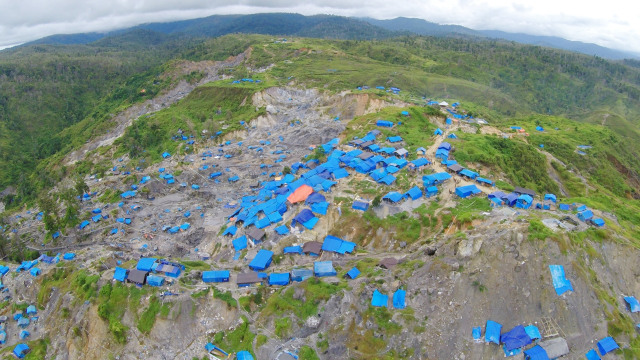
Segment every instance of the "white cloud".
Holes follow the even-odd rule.
[[[388,19],[400,16],[419,18],[442,24],[457,24],[480,30],[491,29],[540,35],[557,36],[572,40],[595,43],[607,47],[640,52],[640,24],[637,20],[640,6],[626,0],[612,0],[605,3],[593,0],[574,1],[540,0],[374,0],[311,0],[307,1],[275,0],[241,0],[237,1],[207,0],[108,0],[101,1],[90,0],[0,0],[0,48],[37,39],[48,35],[96,31],[102,32],[149,22],[173,21],[217,14],[241,14],[267,12],[293,12],[309,15],[323,13],[339,15]]]

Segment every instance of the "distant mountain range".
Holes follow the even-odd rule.
[[[286,36],[296,36],[321,38],[363,40],[380,39],[409,34],[443,37],[450,36],[465,36],[483,39],[495,39],[566,50],[613,60],[628,59],[640,59],[640,54],[616,50],[589,43],[567,40],[559,37],[530,35],[491,30],[475,30],[456,25],[442,25],[419,19],[401,17],[389,20],[380,20],[368,18],[355,18],[327,15],[304,16],[299,14],[277,13],[266,13],[264,14],[238,15],[216,15],[203,18],[163,23],[150,23],[106,33],[87,33],[49,36],[26,44],[88,44],[110,36],[119,35],[134,30],[150,30],[164,35],[198,37],[215,37],[231,33],[251,33]]]

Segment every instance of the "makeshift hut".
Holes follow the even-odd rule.
[[[215,271],[203,271],[202,274],[202,280],[204,283],[223,282],[229,282],[230,278],[230,274],[229,270],[219,270]]]
[[[320,256],[322,249],[323,244],[319,242],[315,241],[309,241],[304,244],[302,249],[303,253],[312,256]]]
[[[273,255],[273,252],[265,249],[260,249],[254,258],[249,265],[250,269],[255,270],[253,271],[265,270],[271,263]]]
[[[238,287],[244,287],[249,286],[253,284],[260,283],[262,282],[262,280],[258,275],[258,273],[254,272],[250,272],[246,273],[241,273],[237,275],[236,280]]]

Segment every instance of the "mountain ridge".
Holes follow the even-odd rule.
[[[327,15],[306,16],[293,13],[259,13],[246,15],[214,15],[206,17],[169,22],[159,22],[147,23],[103,33],[96,32],[86,33],[53,35],[29,42],[22,45],[45,44],[87,44],[111,36],[136,29],[146,29],[165,34],[182,34],[199,37],[213,37],[233,33],[251,33],[290,36],[303,36],[325,38],[366,40],[386,38],[410,33],[429,36],[456,36],[461,35],[472,36],[484,39],[497,39],[525,44],[548,47],[597,56],[612,60],[633,59],[640,59],[640,54],[613,49],[590,43],[568,40],[560,37],[513,33],[497,30],[476,30],[458,25],[443,25],[416,18],[399,17],[387,20]]]

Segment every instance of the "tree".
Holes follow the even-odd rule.
[[[76,176],[75,186],[74,184],[75,193],[77,196],[81,196],[85,193],[86,193],[90,190],[88,186],[84,180],[83,177],[79,176],[77,178]]]
[[[45,225],[45,229],[48,231],[54,231],[58,229],[59,225],[59,218],[58,214],[59,212],[59,208],[57,202],[47,194],[39,197],[38,203],[40,210],[44,213],[43,217],[43,221]]]

